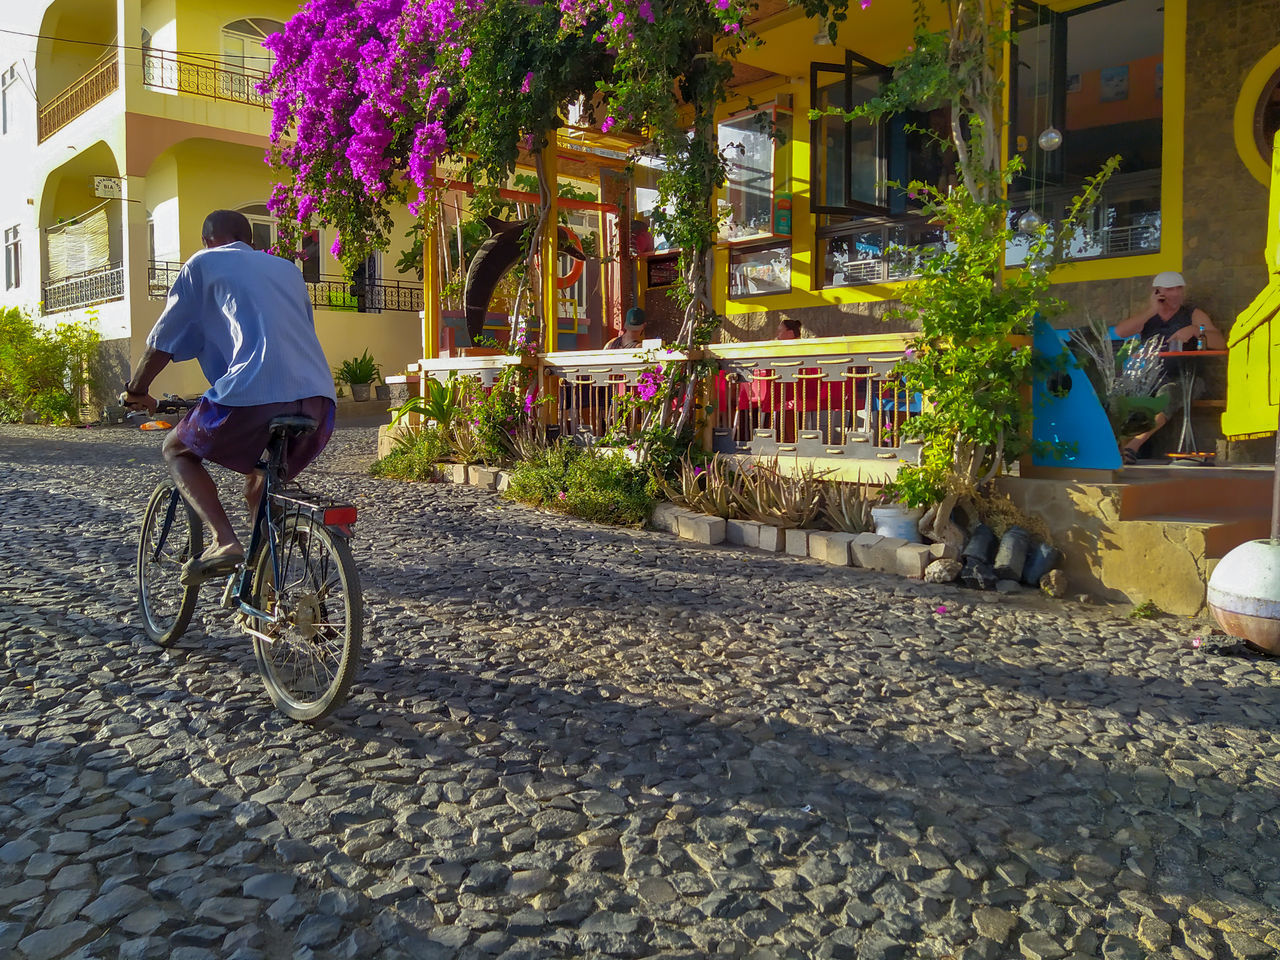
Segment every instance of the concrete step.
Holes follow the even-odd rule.
[[[1262,518],[1269,521],[1272,497],[1272,480],[1269,472],[1255,471],[1249,473],[1238,471],[1216,473],[1209,470],[1197,470],[1195,475],[1153,478],[1124,484],[1121,491],[1119,519],[1124,520],[1155,518],[1201,520],[1224,522]]]
[[[1161,523],[1169,527],[1179,527],[1197,530],[1203,539],[1203,556],[1207,559],[1220,559],[1237,546],[1250,540],[1267,538],[1270,534],[1270,516],[1248,516],[1232,518],[1190,518],[1182,516],[1147,515],[1133,522]]]

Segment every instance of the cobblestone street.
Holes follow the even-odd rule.
[[[478,489],[369,479],[374,430],[344,427],[304,482],[359,504],[356,549],[368,610],[365,658],[348,705],[315,727],[292,723],[271,709],[248,644],[207,588],[188,634],[170,651],[148,643],[136,615],[132,568],[141,509],[161,472],[159,436],[127,428],[70,431],[0,426],[0,956],[25,958],[532,958],[536,957],[933,958],[1262,958],[1280,956],[1280,666],[1184,621],[1132,621],[1100,608],[1021,595],[981,594],[727,547],[699,547],[653,532],[611,530],[514,506]]]

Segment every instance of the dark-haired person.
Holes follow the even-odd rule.
[[[149,392],[154,379],[169,363],[196,359],[211,387],[166,437],[162,454],[176,484],[213,536],[205,553],[188,561],[182,571],[183,583],[195,583],[234,570],[245,554],[203,461],[208,460],[246,476],[245,495],[252,516],[262,491],[263,477],[254,468],[269,440],[269,420],[280,415],[305,415],[319,422],[316,432],[292,439],[286,453],[290,477],[296,475],[323,450],[333,430],[336,398],[332,375],[316,334],[308,290],[296,264],[251,247],[251,226],[242,213],[217,209],[206,218],[202,231],[203,248],[184,263],[121,399],[127,407],[155,410],[156,402]]]

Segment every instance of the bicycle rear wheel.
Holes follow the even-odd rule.
[[[171,524],[165,525],[176,491],[172,481],[165,479],[153,492],[145,510],[137,554],[136,583],[144,628],[149,638],[160,645],[169,646],[181,636],[190,622],[198,597],[198,586],[186,586],[180,582],[181,568],[186,561],[202,552],[203,528],[193,509],[179,495],[174,506]]]
[[[322,524],[303,514],[287,517],[280,528],[278,558],[281,574],[277,585],[270,549],[259,550],[254,575],[253,593],[258,609],[277,618],[274,623],[255,617],[252,622],[254,650],[260,673],[275,706],[295,720],[317,720],[345,703],[358,663],[362,639],[363,617],[362,596],[358,575],[346,540],[334,534]]]

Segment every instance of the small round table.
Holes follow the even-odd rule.
[[[1200,361],[1229,355],[1227,350],[1169,350],[1159,352],[1158,356],[1163,359],[1175,359],[1181,361],[1178,374],[1183,393],[1182,418],[1182,427],[1177,450],[1173,456],[1199,457],[1203,455],[1198,451],[1192,425],[1191,408],[1197,372],[1197,363],[1184,361]]]

